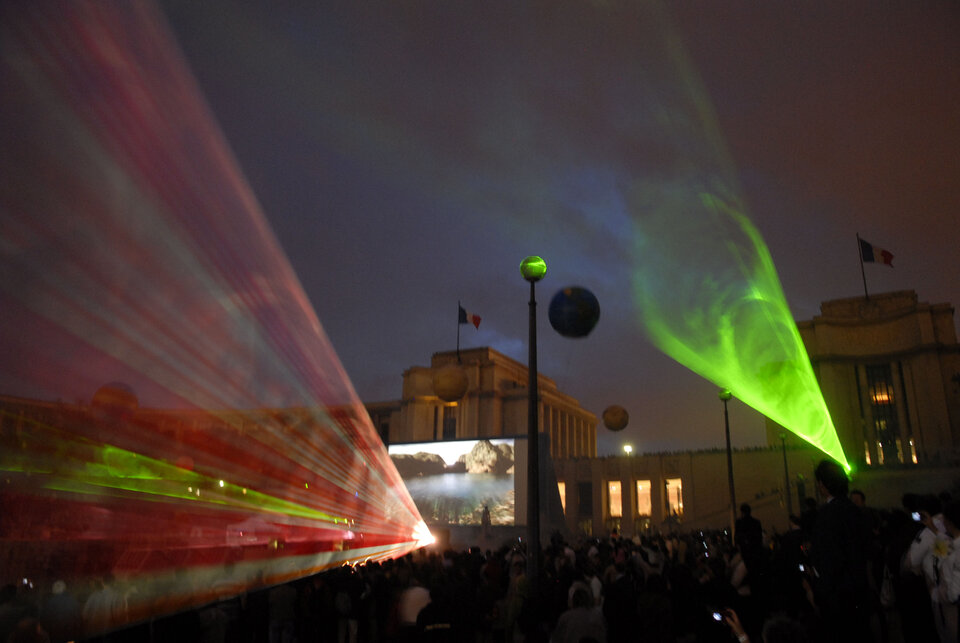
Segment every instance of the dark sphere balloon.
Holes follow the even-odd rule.
[[[606,408],[602,415],[603,422],[607,429],[614,431],[619,431],[625,428],[628,424],[629,416],[627,412],[622,406],[617,405],[613,405]]]
[[[600,309],[597,298],[587,289],[577,286],[569,286],[558,291],[551,300],[548,315],[551,326],[560,334],[566,337],[575,338],[585,337],[591,332],[599,319]]]

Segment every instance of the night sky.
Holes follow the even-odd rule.
[[[639,183],[662,195],[684,190],[683,174],[690,168],[735,195],[767,243],[795,319],[817,316],[821,301],[863,295],[855,234],[895,254],[894,267],[865,265],[870,293],[914,288],[922,301],[960,303],[956,265],[960,200],[960,6],[955,2],[688,2],[466,3],[432,0],[406,3],[161,1],[163,9],[207,100],[362,401],[398,400],[404,370],[456,345],[457,302],[483,318],[480,327],[460,326],[461,347],[490,346],[525,363],[528,289],[517,268],[526,255],[539,254],[549,267],[539,287],[539,369],[598,416],[607,405],[620,404],[630,412],[630,426],[618,435],[599,428],[599,453],[613,453],[628,441],[639,451],[720,447],[724,436],[717,387],[660,353],[643,334],[631,289],[632,263],[627,193]],[[545,318],[549,300],[559,288],[581,284],[595,293],[601,303],[601,321],[589,337],[574,341],[555,334]],[[754,446],[764,441],[762,417],[735,400],[730,405],[734,446]]]

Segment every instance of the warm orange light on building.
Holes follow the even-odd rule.
[[[639,480],[636,482],[637,494],[637,514],[640,516],[648,516],[652,515],[651,486],[650,480]]]
[[[666,479],[665,484],[670,513],[679,516],[683,516],[682,480],[679,478]]]
[[[892,397],[887,391],[883,390],[884,391],[877,391],[872,395],[872,399],[873,403],[879,405],[884,404],[888,404],[892,402]]]
[[[608,509],[610,517],[622,517],[622,496],[621,481],[610,481],[608,484]]]

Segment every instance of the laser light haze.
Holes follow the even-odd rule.
[[[748,218],[740,196],[735,168],[727,151],[709,101],[677,40],[666,35],[662,44],[678,79],[671,102],[661,106],[659,124],[663,132],[665,166],[656,178],[634,176],[624,197],[631,220],[633,290],[640,323],[648,336],[660,350],[818,448],[850,470],[766,245]]]
[[[43,3],[13,2],[0,5],[0,117],[5,140],[0,149],[0,314],[2,321],[0,391],[0,555],[7,578],[25,578],[45,591],[58,579],[82,602],[95,589],[127,596],[125,607],[103,615],[87,609],[80,638],[343,564],[400,556],[430,540],[422,520],[195,85],[157,7],[143,0],[120,4],[68,1]]]

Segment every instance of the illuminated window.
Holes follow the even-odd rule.
[[[608,516],[617,518],[622,516],[622,504],[621,481],[611,481],[607,483],[608,495]]]
[[[668,514],[670,515],[683,516],[683,511],[682,483],[680,478],[665,479],[665,489],[666,493]]]
[[[872,465],[872,460],[870,451],[869,442],[864,442],[865,456],[865,461],[867,465]]]
[[[884,383],[882,388],[875,389],[871,391],[871,400],[873,404],[878,405],[893,404],[893,397],[892,392]]]
[[[882,465],[888,460],[892,462],[895,458],[902,462],[902,447],[897,447],[897,441],[900,437],[898,410],[895,399],[891,365],[887,364],[865,366],[868,393],[875,434],[873,438],[878,442],[877,464]]]
[[[639,480],[636,482],[637,492],[637,514],[640,516],[650,516],[652,513],[651,490],[651,484],[650,480]]]
[[[913,438],[909,439],[909,444],[911,455],[911,459],[914,464],[918,464],[918,460],[915,442]]]
[[[898,462],[903,464],[904,460],[904,457],[902,445],[902,442],[900,438],[896,438],[895,442]]]
[[[866,367],[868,382],[868,387],[871,403],[878,406],[891,405],[895,404],[892,382],[892,373],[889,365],[875,365]]]
[[[565,486],[565,482],[561,481],[558,481],[558,489],[560,497],[562,508],[564,513],[566,513],[566,505]]]

